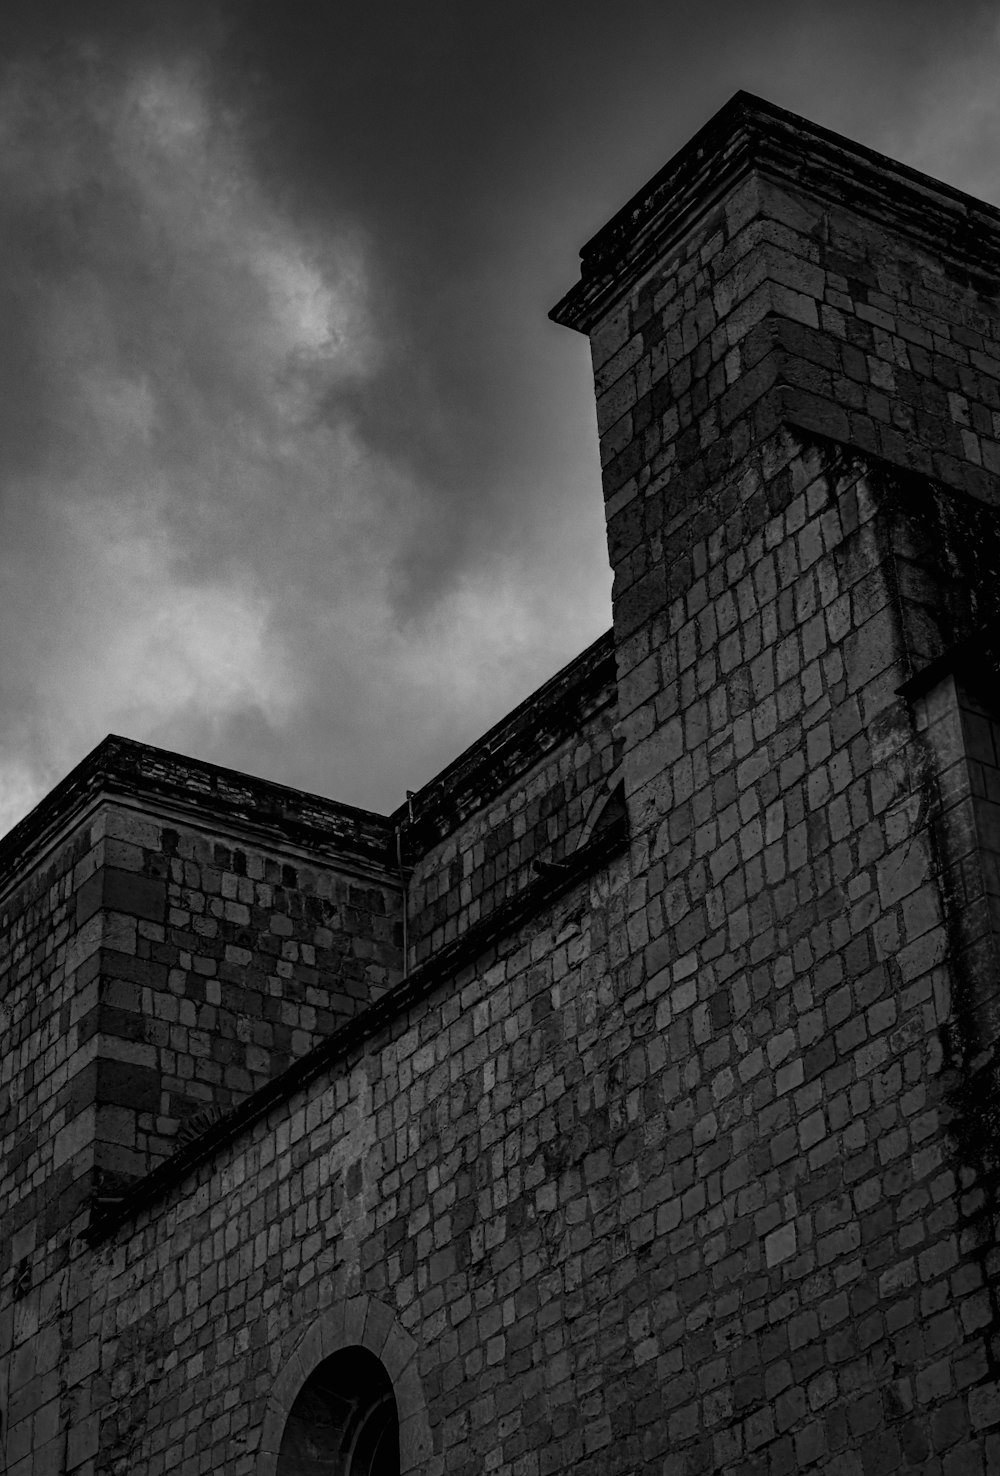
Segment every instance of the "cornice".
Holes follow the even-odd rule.
[[[800,195],[861,212],[891,232],[905,236],[972,276],[980,290],[995,291],[1000,270],[1000,209],[748,93],[738,92],[581,250],[581,279],[548,315],[556,322],[585,332],[659,260],[668,254],[752,172],[795,189]]]
[[[613,637],[610,630],[552,677],[389,816],[382,815],[110,734],[0,841],[0,897],[8,892],[107,797],[163,818],[204,830],[217,827],[272,847],[292,850],[298,855],[398,879],[396,827],[404,829],[408,856],[421,854],[510,785],[597,710],[615,700],[617,692]]]
[[[293,846],[298,852],[329,862],[341,861],[379,871],[390,865],[395,877],[389,819],[377,814],[114,735],[109,735],[0,841],[0,895],[18,883],[74,827],[83,822],[103,798],[117,800],[204,828],[210,818],[272,848]]]

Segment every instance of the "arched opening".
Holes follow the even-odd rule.
[[[306,1380],[294,1402],[285,1425],[277,1461],[276,1476],[400,1476],[398,1416],[391,1380],[379,1358],[359,1345],[343,1349],[324,1360]]]

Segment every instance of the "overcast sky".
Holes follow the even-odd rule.
[[[670,0],[325,0],[31,1],[0,17],[0,830],[7,828],[110,730],[381,811],[390,809],[611,624],[588,347],[545,315],[576,278],[578,248],[736,90],[742,87],[1000,204],[1000,38],[998,5],[917,0],[675,4]]]

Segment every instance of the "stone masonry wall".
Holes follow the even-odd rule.
[[[668,199],[701,190],[745,148],[755,168],[693,229],[671,241],[665,257],[640,277],[627,300],[584,319],[592,341],[605,492],[612,518],[635,476],[667,482],[674,467],[686,469],[688,492],[732,466],[748,445],[786,421],[940,479],[995,505],[1000,464],[1000,318],[995,214],[943,187],[861,150],[844,165],[842,142],[812,128],[804,138],[796,120],[773,109],[753,110],[741,135],[740,109],[731,104],[715,125],[732,133],[714,147],[710,129],[700,154],[692,143],[657,189]],[[611,278],[629,264],[626,228],[640,212],[663,209],[652,186],[646,202],[633,201],[582,253],[584,277]],[[561,321],[573,321],[572,295],[553,314]]]
[[[602,799],[621,755],[615,740],[616,704],[604,705],[575,735],[561,743],[417,860],[408,881],[408,903],[411,918],[412,962],[419,963],[481,921],[538,877],[536,863],[557,865],[576,847],[591,809]]]
[[[411,964],[419,964],[513,898],[538,875],[536,865],[558,865],[577,845],[588,819],[603,798],[619,761],[614,648],[609,632],[582,653],[411,798],[393,817],[407,876],[408,924]]]
[[[979,852],[982,863],[985,892],[993,933],[1000,937],[1000,717],[987,705],[964,692],[962,706],[962,720],[964,745],[967,756]]]
[[[777,161],[765,117],[760,167],[664,248],[656,265],[634,266],[613,225],[584,252],[584,282],[555,313],[591,332],[612,562],[625,778],[635,852],[648,845],[648,892],[667,924],[645,951],[646,977],[668,967],[708,991],[715,1077],[694,1130],[705,1168],[717,1161],[723,1186],[712,1256],[743,1277],[738,1296],[747,1313],[728,1350],[716,1332],[684,1340],[683,1409],[667,1469],[894,1471],[901,1468],[983,1470],[987,1428],[1000,1419],[989,1348],[989,1272],[966,1216],[972,1183],[987,1222],[993,1213],[989,1172],[966,1151],[968,1058],[952,1039],[969,994],[954,990],[957,933],[934,826],[937,780],[899,690],[914,670],[893,543],[907,515],[883,466],[866,465],[857,447],[929,472],[995,504],[995,484],[976,462],[993,393],[996,311],[975,274],[919,239],[911,201],[887,175],[839,150],[830,179],[819,180],[827,145],[807,128],[792,163]],[[692,169],[724,175],[730,142],[721,135],[665,171],[679,190]],[[656,184],[623,213],[638,242],[655,230]],[[956,538],[954,568],[975,573],[974,540]],[[851,443],[809,444],[781,421]],[[767,1305],[756,1319],[747,1300],[767,1286]],[[698,1368],[698,1347],[719,1360],[713,1373]],[[961,433],[974,400],[978,441]],[[753,1260],[749,1207],[763,1256]],[[704,1327],[718,1327],[719,1307],[705,1310]],[[924,506],[938,493],[917,478]]]
[[[633,827],[649,826],[648,895],[661,901],[665,929],[645,950],[645,974],[654,980],[662,968],[704,1002],[704,1052],[686,1031],[674,1036],[670,1051],[688,1062],[689,1083],[708,1077],[691,1104],[695,1174],[711,1207],[713,1166],[722,1184],[701,1228],[713,1246],[691,1250],[690,1269],[720,1291],[730,1276],[743,1325],[685,1340],[674,1390],[684,1407],[670,1422],[673,1456],[665,1469],[892,1471],[900,1469],[982,1469],[986,1427],[1000,1418],[986,1339],[990,1303],[978,1248],[961,1234],[962,1204],[946,1148],[954,1107],[943,1047],[953,1005],[941,975],[950,944],[928,816],[934,791],[912,723],[895,692],[908,672],[894,574],[878,509],[879,476],[820,448],[781,465],[783,453],[772,443],[738,470],[742,507],[719,496],[727,517],[689,555],[696,581],[657,618],[656,675],[646,677],[659,725],[640,709],[624,720]],[[703,1325],[717,1330],[726,1302],[707,1302]],[[621,682],[623,708],[636,688]]]
[[[480,961],[199,1170],[184,1188],[98,1251],[90,1333],[102,1356],[102,1471],[250,1471],[269,1384],[316,1311],[359,1291],[382,1301],[415,1339],[434,1441],[433,1473],[670,1473],[979,1471],[1000,1458],[986,1334],[990,1313],[981,1254],[964,1239],[959,1184],[946,1147],[953,1106],[942,1041],[948,1022],[948,941],[929,815],[926,755],[908,709],[894,693],[905,673],[889,568],[878,564],[876,475],[822,447],[799,449],[785,439],[738,472],[744,507],[758,507],[767,466],[778,511],[695,547],[693,562],[755,592],[686,659],[687,606],[663,619],[663,660],[683,673],[719,673],[666,727],[668,814],[632,842],[630,857]],[[754,672],[749,685],[722,666],[722,642],[735,634]]]
[[[215,833],[109,804],[101,868],[80,892],[77,916],[103,915],[100,984],[80,1024],[81,1036],[100,1035],[97,1075],[99,1166],[105,1191],[144,1172],[172,1150],[187,1118],[207,1111],[218,1116],[324,1039],[398,979],[401,965],[398,880],[252,843],[251,837]]]
[[[994,510],[969,498],[958,497],[940,484],[921,478],[897,477],[883,469],[881,499],[886,510],[903,621],[904,642],[915,673],[996,629],[1000,607],[1000,523]]]
[[[588,1224],[591,1199],[613,1206],[611,1153],[629,1125],[613,1072],[627,1035],[614,1002],[610,937],[624,915],[622,866],[567,895],[523,935],[467,970],[301,1095],[295,1096],[196,1175],[176,1197],[96,1254],[91,1332],[101,1350],[103,1470],[252,1472],[260,1426],[274,1380],[315,1312],[363,1289],[390,1306],[418,1340],[421,1379],[430,1401],[438,1452],[425,1471],[503,1469],[491,1452],[581,1453],[584,1439],[573,1388],[574,1336],[563,1314],[575,1303],[581,1316],[597,1318],[595,1295],[607,1290],[618,1252]],[[608,1434],[589,1434],[595,1449],[607,1446]]]
[[[0,905],[0,1205],[0,1406],[4,1410],[0,1439],[9,1464],[32,1451],[38,1472],[61,1456],[60,1397],[67,1384],[66,1356],[72,1347],[71,1329],[62,1321],[57,1282],[50,1282],[46,1245],[58,1240],[62,1249],[51,1265],[66,1264],[64,1223],[78,1214],[92,1187],[74,1165],[76,1104],[73,1084],[92,1061],[96,1044],[78,1041],[79,1001],[93,985],[98,967],[74,912],[76,890],[94,868],[97,842],[92,826],[82,826],[70,835],[56,835],[36,867],[7,888]],[[91,1105],[88,1124],[92,1135],[94,1113]]]
[[[90,1266],[74,1252],[93,1205],[112,1197],[174,1150],[193,1114],[219,1116],[380,996],[400,976],[400,883],[363,858],[341,863],[236,833],[223,821],[207,829],[204,801],[190,823],[102,795],[86,796],[83,779],[72,777],[5,841],[1,862],[14,880],[0,906],[0,1204],[0,1447],[9,1468],[60,1476],[86,1450],[92,1426],[85,1420],[97,1350],[84,1337]],[[92,757],[77,774],[97,768]]]
[[[1000,1389],[996,1376],[996,1129],[1000,1126],[996,972],[990,972],[992,843],[982,691],[948,674],[944,647],[970,633],[957,595],[938,624],[920,617],[951,579],[982,579],[998,546],[993,473],[996,315],[983,273],[1000,255],[1000,218],[753,100],[738,99],[584,253],[584,280],[556,313],[592,333],[614,587],[617,729],[628,812],[629,852],[567,889],[450,978],[429,964],[424,993],[399,985],[397,1014],[378,1008],[370,1030],[273,1095],[113,1228],[59,1247],[24,1299],[45,1335],[10,1360],[9,1476],[262,1474],[275,1393],[323,1311],[364,1295],[410,1338],[432,1445],[421,1476],[704,1476],[984,1475],[1000,1468]],[[492,817],[476,767],[448,810],[443,791],[424,794],[429,874],[440,876],[452,832],[465,842]],[[432,949],[472,900],[463,868],[419,942]],[[951,518],[947,556],[928,559],[928,529],[949,495],[976,498],[977,513]],[[523,746],[489,791],[517,809]],[[567,729],[550,748],[556,770],[572,747]],[[605,740],[600,771],[619,758]]]
[[[3,1233],[0,1237],[0,1278],[31,1249],[35,1231],[44,1238],[48,1212],[61,1216],[73,1191],[70,1164],[73,1144],[67,1126],[79,1109],[73,1100],[72,1081],[93,1058],[93,1049],[79,1040],[80,1002],[97,977],[97,962],[82,936],[75,903],[77,889],[96,867],[99,842],[93,826],[85,826],[70,836],[60,838],[34,871],[7,891],[0,904],[0,1199],[5,1207]],[[28,1224],[40,1215],[41,1224],[29,1230]]]
[[[934,829],[951,940],[949,1052],[963,1068],[958,1086],[967,1099],[957,1115],[968,1139],[980,1138],[975,1154],[981,1176],[994,1156],[995,1129],[1000,1100],[994,1078],[1000,987],[998,953],[1000,910],[1000,774],[995,743],[1000,731],[990,703],[977,694],[988,690],[988,679],[982,669],[975,673],[940,672],[926,689],[913,694],[915,717],[925,745],[934,784]],[[992,1225],[982,1233],[992,1235]]]

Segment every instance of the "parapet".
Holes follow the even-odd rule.
[[[159,811],[207,826],[222,824],[282,847],[291,846],[327,860],[365,869],[383,868],[389,856],[392,828],[388,817],[122,737],[109,734],[0,841],[0,890],[19,878],[60,832],[89,812],[101,796],[114,797],[124,805],[155,806]]]

